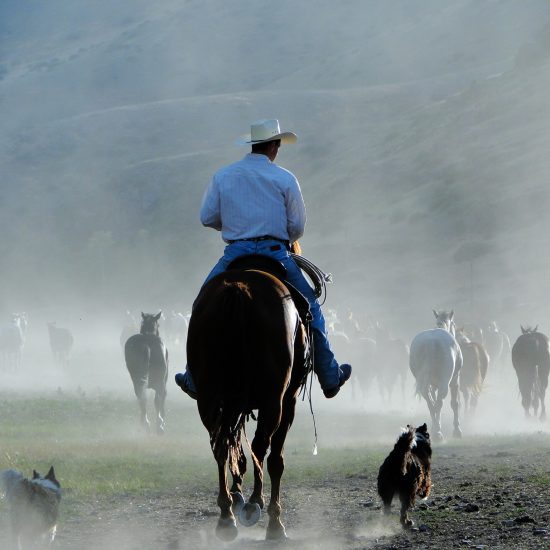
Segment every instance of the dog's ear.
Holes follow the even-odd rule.
[[[427,434],[427,425],[425,422],[424,424],[418,427],[417,430],[418,431],[425,434],[426,432]]]
[[[54,467],[52,465],[45,477],[45,479],[47,479],[51,481],[57,481],[55,477]]]
[[[32,479],[34,479],[32,480],[40,478],[40,474],[35,470],[33,468],[33,475]]]

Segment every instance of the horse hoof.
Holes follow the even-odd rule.
[[[241,511],[244,507],[245,505],[245,501],[243,496],[242,493],[238,492],[233,492],[231,493],[232,501],[232,511],[234,515],[239,515]]]
[[[435,434],[434,439],[434,441],[441,442],[444,440],[443,432],[439,431]]]
[[[243,507],[238,514],[239,521],[243,526],[248,527],[255,525],[259,521],[261,514],[261,509],[257,503],[253,503],[247,502]]]
[[[275,528],[268,528],[266,535],[266,540],[271,541],[283,541],[288,539],[284,526],[282,524]]]
[[[165,431],[165,427],[164,424],[162,425],[158,425],[157,428],[157,434],[160,435],[164,435]]]
[[[234,519],[222,519],[220,518],[217,525],[216,530],[216,536],[221,540],[225,542],[229,542],[234,541],[238,534],[238,530]]]
[[[454,429],[453,436],[456,438],[462,438],[462,432],[459,428],[455,428],[457,429]]]

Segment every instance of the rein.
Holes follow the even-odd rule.
[[[302,401],[304,401],[307,394],[311,414],[312,416],[314,432],[314,440],[313,455],[317,456],[317,446],[318,436],[315,417],[312,402],[312,394],[313,372],[314,342],[312,337],[310,323],[306,323],[305,327],[309,345],[308,354],[307,352],[305,360],[306,368],[306,373],[301,384],[300,390],[298,395],[302,394]],[[309,388],[308,385],[308,376],[309,378]]]

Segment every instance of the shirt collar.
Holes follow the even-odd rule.
[[[245,157],[246,160],[249,160],[255,162],[262,162],[271,164],[272,162],[267,156],[262,154],[256,153],[248,153]]]

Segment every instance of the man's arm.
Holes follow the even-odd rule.
[[[200,212],[200,221],[204,226],[213,228],[219,231],[222,229],[222,225],[220,209],[220,198],[218,186],[214,177],[205,192],[202,201]]]
[[[294,177],[292,184],[288,188],[286,196],[287,228],[290,241],[293,242],[301,238],[305,230],[306,218],[306,208],[298,181]]]

